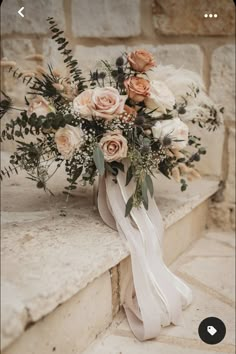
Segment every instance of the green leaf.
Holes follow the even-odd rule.
[[[133,194],[128,200],[126,206],[125,213],[125,217],[127,217],[130,213],[132,209],[133,205]]]
[[[148,191],[146,180],[144,179],[141,185],[141,189],[142,193],[143,203],[146,210],[148,209],[148,200],[147,189]]]
[[[125,186],[127,186],[133,177],[133,169],[131,165],[130,165],[127,171],[126,179],[126,183]]]
[[[111,163],[112,167],[112,168],[116,168],[122,171],[123,173],[124,171],[124,167],[123,163],[115,161],[114,161]]]
[[[150,193],[150,194],[152,198],[154,194],[154,190],[153,183],[152,179],[150,175],[146,174],[146,181],[147,187]]]
[[[109,163],[105,163],[105,166],[106,170],[112,173],[112,175],[116,176],[118,171],[113,169],[111,165]]]
[[[199,148],[198,152],[200,153],[198,154],[206,154],[206,149],[204,147],[200,147],[202,148]]]
[[[83,170],[83,166],[80,166],[75,172],[72,179],[72,183],[73,185],[80,176]]]
[[[98,145],[93,152],[93,159],[100,175],[102,176],[104,174],[105,170],[105,165],[104,156],[102,151]]]

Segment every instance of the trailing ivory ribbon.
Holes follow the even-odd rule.
[[[125,206],[134,189],[134,184],[132,181],[125,187],[125,173],[119,172],[117,178],[117,184],[113,180],[114,177],[110,174],[100,179],[98,191],[98,208],[101,216],[105,223],[112,228],[118,230],[119,234],[126,240],[131,256],[133,278],[127,287],[123,306],[125,310],[130,327],[136,337],[141,341],[157,337],[160,332],[162,326],[167,326],[171,324],[180,325],[182,320],[182,310],[190,304],[192,300],[192,294],[190,289],[176,276],[166,267],[163,260],[161,247],[164,230],[162,218],[158,208],[153,198],[150,198],[148,211],[143,206],[132,209],[129,217],[125,217]]]

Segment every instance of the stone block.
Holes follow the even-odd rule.
[[[46,20],[48,16],[53,16],[58,24],[64,29],[65,24],[64,17],[63,4],[63,0],[53,0],[49,1],[45,0],[39,0],[35,1],[27,0],[24,1],[24,19],[17,13],[20,8],[19,3],[14,0],[3,1],[3,3],[1,6],[1,16],[2,20],[1,27],[1,34],[35,34],[39,35],[48,33],[49,26]]]
[[[43,354],[51,354],[53,351],[59,354],[72,353],[81,353],[95,338],[99,333],[106,329],[112,320],[112,296],[110,275],[108,271],[87,287],[69,300],[46,317],[39,321],[28,330],[17,340],[2,353],[5,354],[24,354],[28,353]]]
[[[188,44],[173,44],[169,45],[161,45],[156,47],[156,58],[158,63],[165,65],[169,65],[173,64],[177,68],[182,68],[187,69],[195,71],[201,75],[203,71],[203,53],[201,49],[198,45]]]
[[[180,34],[189,35],[230,35],[235,33],[235,11],[233,1],[229,0],[216,0],[213,4],[212,0],[177,0],[153,0],[153,22],[157,32],[166,35],[182,35]],[[210,18],[209,17],[205,18],[204,15],[207,14],[218,14],[217,18],[214,17]]]
[[[35,54],[35,49],[30,39],[6,39],[2,41],[2,47],[3,57],[5,57],[11,61],[15,61],[17,65],[15,68],[19,68],[19,70],[23,70],[30,71],[34,70],[36,66],[36,62],[25,60],[25,56]],[[14,104],[20,105],[24,104],[24,96],[29,89],[23,84],[22,79],[18,79],[14,78],[11,72],[9,73],[7,68],[3,70],[4,78],[4,88],[6,92],[12,99]]]
[[[211,77],[210,94],[214,101],[218,103],[223,105],[225,108],[224,120],[235,120],[235,45],[224,45],[214,50],[212,57],[211,68]]]
[[[72,26],[73,34],[77,37],[92,37],[96,38],[107,37],[130,37],[139,35],[141,31],[140,16],[140,0],[134,0],[130,1],[122,0],[116,1],[118,0],[72,0]]]
[[[100,69],[104,69],[104,65],[101,62],[101,60],[107,60],[112,63],[114,63],[115,59],[119,56],[126,51],[126,47],[122,45],[106,46],[87,47],[85,46],[79,45],[75,47],[74,57],[75,56],[78,61],[80,67],[87,72],[88,74],[90,70],[93,70],[97,68]]]
[[[230,202],[231,203],[235,203],[235,130],[234,128],[230,128],[229,130],[228,143],[228,175],[226,183],[226,200]]]
[[[221,256],[207,257],[203,257],[199,255],[195,258],[186,262],[180,266],[179,270],[181,274],[187,274],[189,279],[194,279],[202,284],[202,289],[209,289],[209,293],[215,293],[219,294],[218,298],[224,299],[224,302],[230,305],[232,305],[234,301],[234,296],[235,292],[234,288],[235,272],[234,261],[234,257],[228,257],[228,253],[224,253],[223,249]]]

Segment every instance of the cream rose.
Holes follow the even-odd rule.
[[[145,72],[150,69],[156,65],[153,55],[149,52],[143,49],[139,49],[141,50],[134,51],[128,54],[127,59],[133,69],[139,72]]]
[[[92,116],[92,112],[91,105],[92,101],[91,100],[92,94],[94,90],[92,89],[87,89],[78,95],[73,101],[73,105],[74,111],[80,114],[82,115],[80,116],[87,118]]]
[[[155,80],[154,80],[150,82],[150,95],[145,100],[146,107],[150,109],[151,110],[156,110],[152,112],[153,117],[157,117],[163,114],[163,113],[167,113],[167,109],[172,110],[175,103],[175,98],[173,94],[164,82]]]
[[[91,107],[93,114],[97,117],[103,118],[107,120],[111,120],[112,119],[116,116],[122,113],[123,113],[124,109],[125,102],[127,98],[127,96],[121,96],[118,91],[118,90],[112,87],[106,87],[102,88],[95,88],[92,95],[91,100]]]
[[[79,148],[82,143],[82,132],[80,128],[69,125],[67,125],[63,128],[59,128],[55,134],[55,140],[59,153],[66,159],[70,159],[75,151],[75,150]]]
[[[39,95],[38,95],[33,99],[32,99],[29,106],[27,111],[27,115],[29,116],[33,113],[34,113],[38,116],[43,115],[41,116],[46,116],[47,114],[51,112],[55,112],[55,108],[43,97]]]
[[[152,127],[152,131],[154,138],[162,140],[165,138],[170,138],[170,146],[174,149],[178,149],[178,150],[182,149],[187,145],[188,141],[188,134],[189,130],[187,125],[184,123],[178,118],[162,121],[157,121],[155,125]]]
[[[140,102],[144,100],[145,98],[149,96],[150,88],[150,86],[149,81],[143,78],[132,76],[125,80],[124,84],[127,91],[128,96],[134,101],[136,102]]]
[[[128,147],[126,138],[121,135],[123,134],[119,131],[112,131],[114,132],[109,132],[104,135],[99,144],[103,152],[105,160],[108,162],[117,161],[119,161],[126,157],[127,157]]]

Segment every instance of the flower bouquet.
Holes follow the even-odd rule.
[[[163,231],[162,220],[154,200],[153,177],[159,172],[179,182],[183,192],[187,187],[187,181],[200,176],[194,166],[207,151],[201,145],[201,138],[191,134],[188,122],[196,124],[203,128],[214,131],[222,122],[222,108],[215,106],[206,94],[199,76],[189,71],[168,66],[157,65],[151,53],[145,50],[137,50],[130,53],[123,53],[112,63],[106,60],[101,61],[102,69],[93,71],[85,78],[64,37],[53,18],[48,18],[52,37],[58,45],[58,50],[63,56],[68,75],[63,76],[49,64],[47,72],[43,67],[37,67],[34,72],[25,72],[16,68],[16,63],[3,60],[0,64],[18,79],[24,81],[29,89],[25,99],[26,105],[16,119],[8,121],[1,133],[1,140],[15,140],[17,144],[16,151],[11,155],[9,167],[1,169],[1,178],[23,169],[27,172],[28,178],[34,181],[37,187],[48,191],[47,182],[61,167],[65,168],[68,184],[63,192],[69,194],[79,185],[94,184],[96,177],[100,175],[98,203],[99,212],[106,223],[120,232],[128,242],[131,254],[134,281],[128,288],[124,306],[131,328],[140,340],[156,337],[161,326],[179,322],[181,309],[191,303],[191,293],[184,283],[170,272],[163,263],[161,252],[161,239]],[[2,92],[0,111],[1,117],[11,109],[15,109],[12,100],[7,94]],[[24,138],[30,135],[34,138],[30,141]]]

